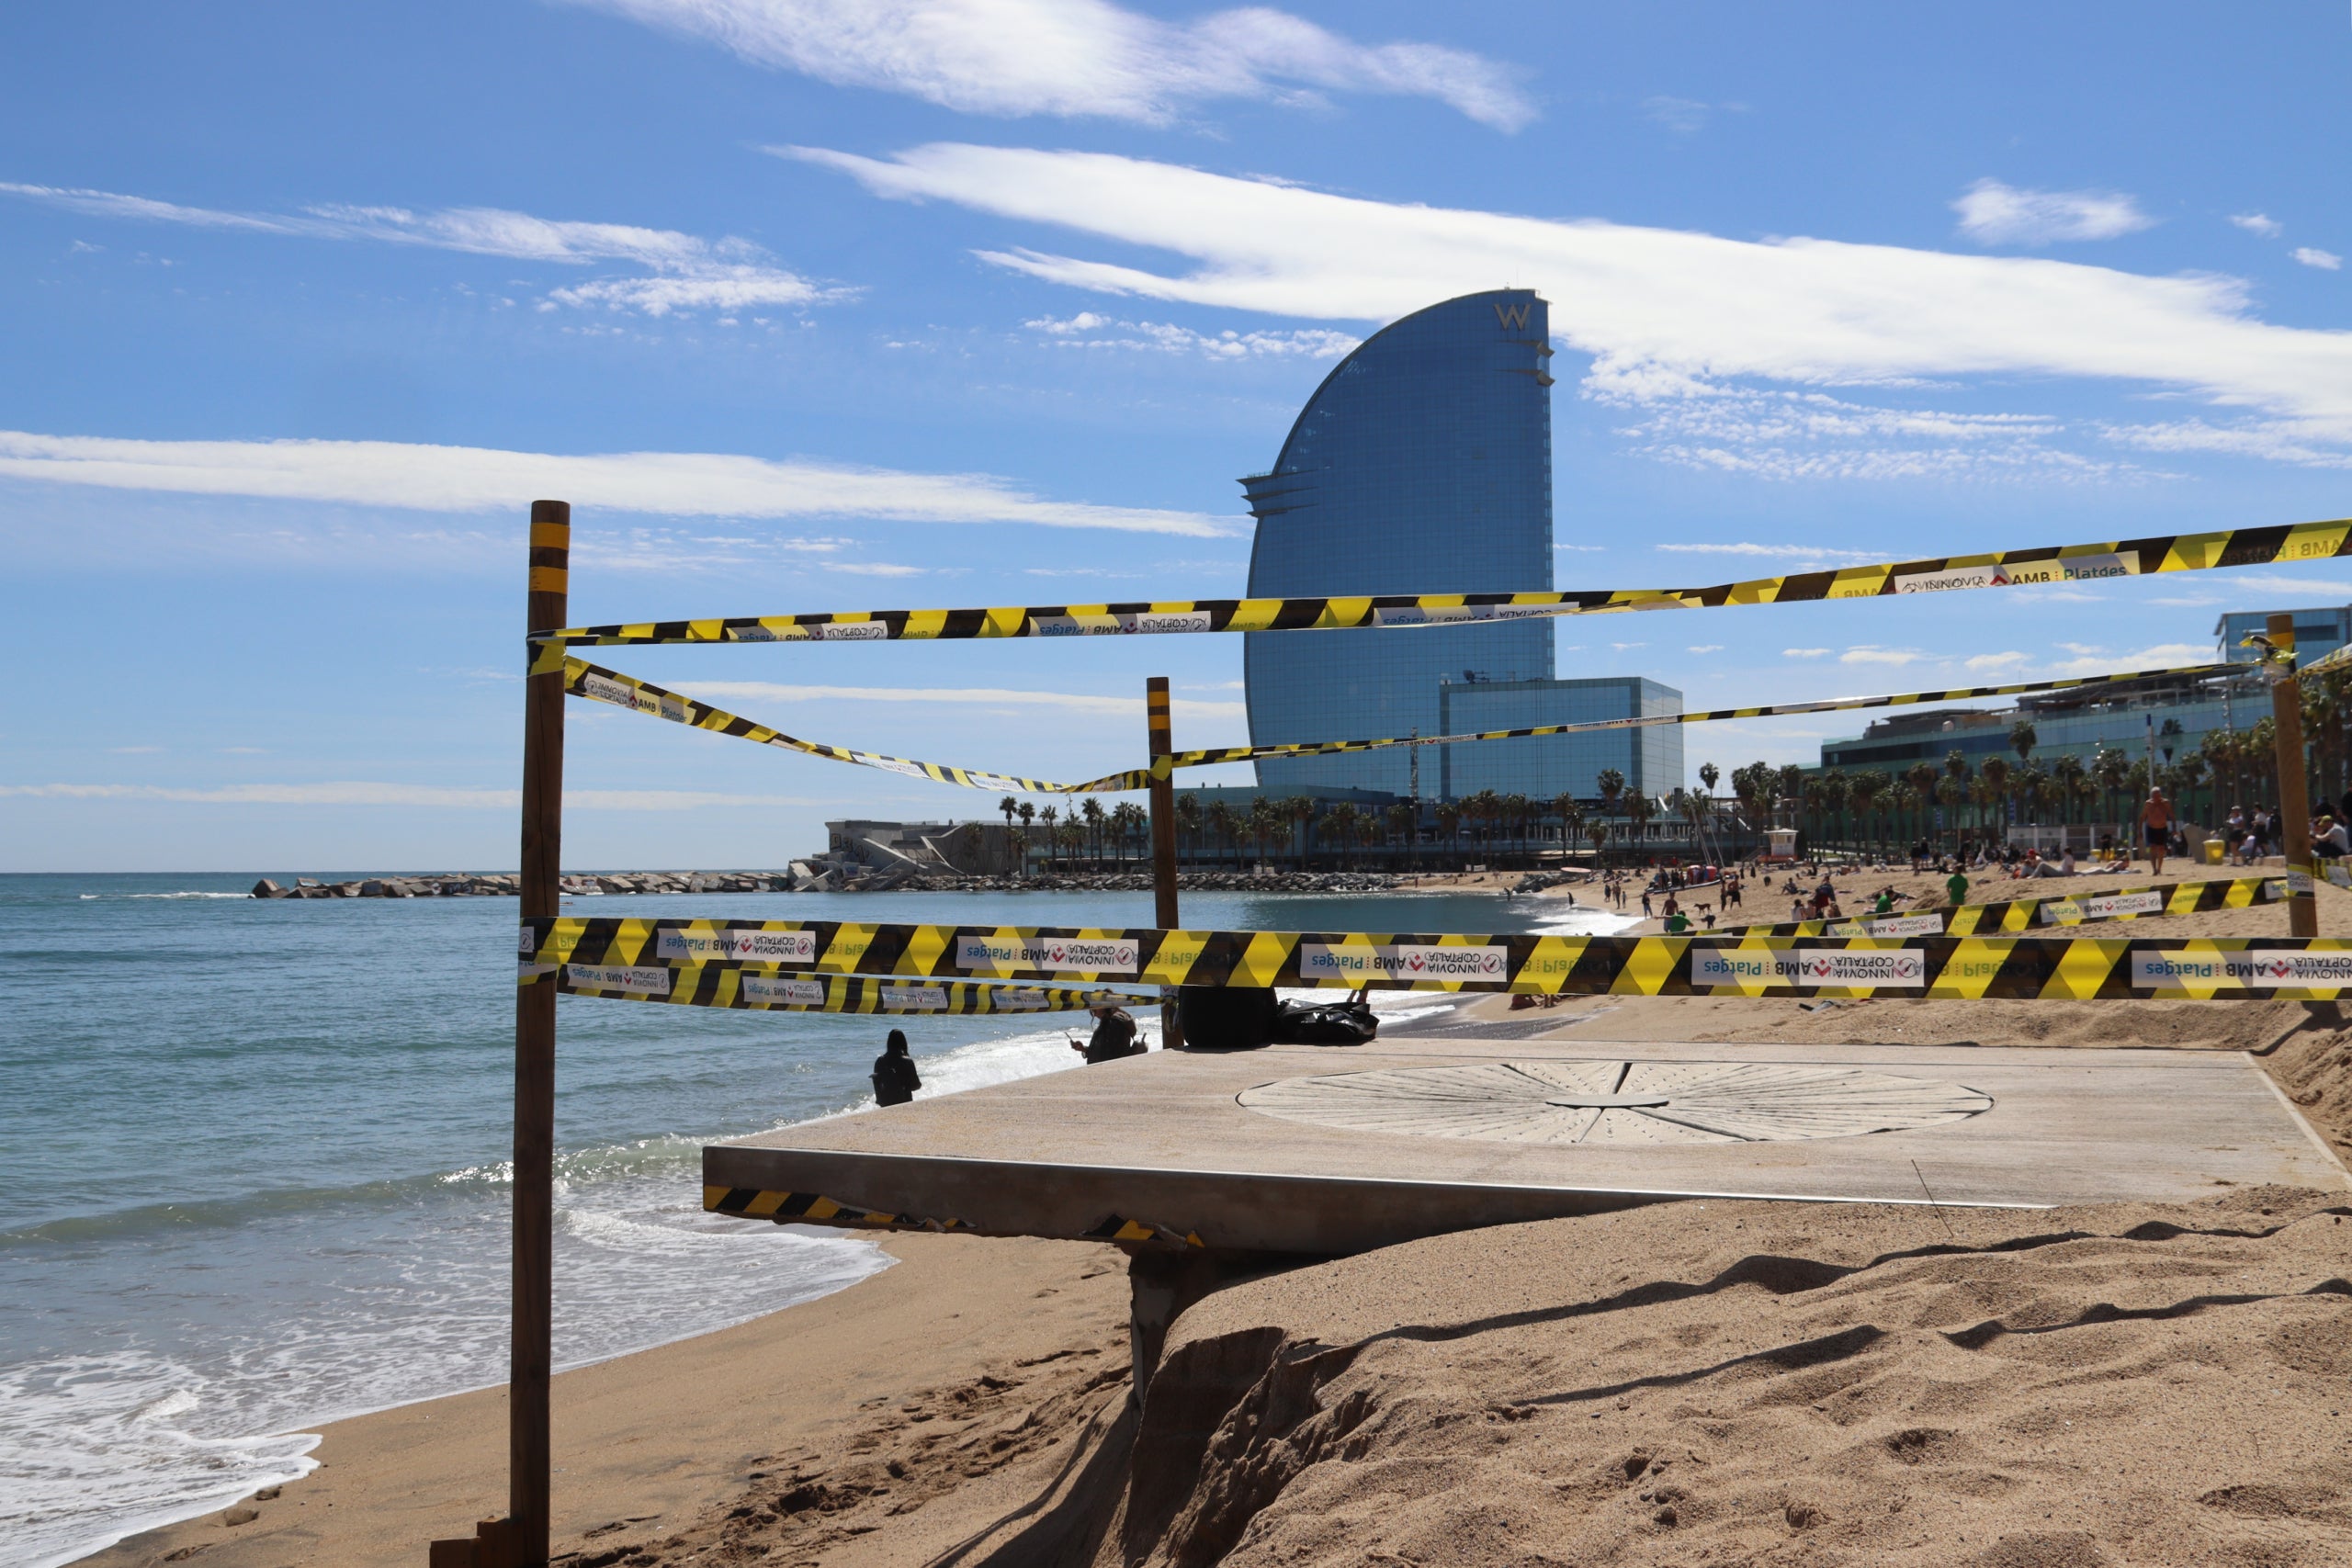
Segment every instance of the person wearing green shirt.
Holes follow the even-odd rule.
[[[1971,884],[1963,873],[1956,868],[1946,883],[1950,901],[1954,907],[1962,904]]]
[[[1879,916],[1884,916],[1893,913],[1894,899],[1891,890],[1883,890],[1875,898],[1873,913]]]
[[[1668,934],[1679,935],[1687,933],[1690,927],[1690,916],[1678,908],[1667,916],[1664,922],[1665,931]]]

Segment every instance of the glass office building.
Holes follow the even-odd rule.
[[[1547,304],[1532,291],[1510,289],[1463,296],[1408,316],[1377,332],[1332,370],[1299,415],[1271,471],[1241,480],[1257,528],[1247,592],[1253,597],[1547,591],[1553,583]],[[1248,634],[1244,651],[1250,733],[1254,744],[1441,732],[1440,681],[1470,672],[1497,682],[1548,679],[1554,672],[1554,624],[1536,621],[1446,628]],[[1408,793],[1408,748],[1258,763],[1261,787],[1290,793],[1342,786]],[[1425,799],[1438,793],[1426,753],[1420,787]]]
[[[1629,793],[1659,796],[1681,784],[1684,775],[1683,726],[1675,725],[1430,748],[1439,758],[1438,795],[1456,800],[1487,790],[1548,801],[1566,792],[1589,801],[1600,797],[1599,774],[1607,768],[1618,770]],[[1681,693],[1643,677],[1603,677],[1588,679],[1468,682],[1442,680],[1439,688],[1440,732],[1452,734],[1681,713]],[[1423,789],[1431,788],[1425,751]]]

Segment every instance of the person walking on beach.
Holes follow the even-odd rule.
[[[1070,1048],[1083,1055],[1087,1065],[1095,1065],[1146,1053],[1148,1048],[1138,1038],[1136,1023],[1131,1015],[1116,1006],[1106,1003],[1090,1010],[1097,1023],[1088,1043],[1070,1041]]]
[[[2160,876],[2173,830],[2174,810],[2160,787],[2152,787],[2149,797],[2141,813],[2143,836],[2151,863],[2152,874]]]
[[[1955,867],[1945,884],[1951,904],[1955,907],[1963,904],[1971,884],[1964,873]]]
[[[922,1085],[919,1071],[909,1052],[909,1043],[903,1032],[894,1028],[888,1032],[884,1053],[876,1059],[872,1073],[872,1082],[878,1106],[888,1106],[909,1103]]]

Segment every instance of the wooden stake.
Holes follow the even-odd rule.
[[[517,987],[510,1425],[510,1514],[507,1547],[517,1568],[538,1568],[548,1557],[551,1478],[550,1432],[552,1185],[557,987],[544,980]],[[520,915],[551,918],[559,913],[565,694],[560,670],[526,680],[521,833]],[[570,511],[564,501],[536,501],[531,509],[527,625],[534,633],[567,625]]]
[[[2280,788],[2281,836],[2289,887],[2288,908],[2290,936],[2308,939],[2318,935],[2311,849],[2308,785],[2301,724],[2300,684],[2293,672],[2294,629],[2291,613],[2272,613],[2267,616],[2266,634],[2273,648],[2289,655],[2284,671],[2273,671],[2272,696],[2278,768]]]
[[[1148,789],[1155,901],[1155,924],[1161,930],[1179,929],[1175,814],[1173,801],[1172,770],[1165,761],[1173,753],[1169,681],[1164,677],[1152,677],[1147,682],[1148,756],[1153,769]],[[1176,1003],[1171,999],[1162,1002],[1163,1049],[1181,1049],[1182,1043]]]

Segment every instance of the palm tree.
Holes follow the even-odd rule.
[[[1083,820],[1086,838],[1092,844],[1092,857],[1095,870],[1101,870],[1102,833],[1105,819],[1105,815],[1099,802],[1091,796],[1082,802],[1080,815]]]
[[[1346,849],[1351,838],[1359,818],[1358,808],[1351,802],[1342,801],[1332,806],[1325,814],[1324,822],[1338,837],[1341,853],[1341,870],[1347,869]]]
[[[1656,804],[1649,796],[1640,792],[1632,792],[1625,800],[1625,813],[1635,831],[1637,839],[1646,832],[1646,825],[1656,814]]]
[[[1568,850],[1568,845],[1581,824],[1583,815],[1580,803],[1573,794],[1563,792],[1553,803],[1554,810],[1560,819],[1561,827],[1560,830],[1562,852],[1564,862]]]
[[[2125,785],[2131,775],[2132,763],[2124,752],[2118,749],[2102,747],[2090,764],[2090,774],[2097,780],[2105,798],[2104,813],[2112,818],[2115,811],[2114,795]]]
[[[1887,780],[1886,775],[1874,770],[1859,772],[1849,778],[1848,788],[1856,816],[1876,816]],[[1874,834],[1873,839],[1882,839],[1883,834]]]
[[[1001,799],[998,808],[1003,816],[1009,832],[1011,832],[1019,804],[1013,796],[1007,795]]]
[[[2036,797],[2041,797],[2044,793],[2054,794],[2062,811],[2062,820],[2069,825],[2074,821],[2076,805],[2089,797],[2092,791],[2091,782],[2083,760],[2079,755],[2070,752],[2060,755],[2044,776],[2042,770],[2029,767],[2026,773],[2033,779]]]
[[[1613,768],[1600,770],[1597,777],[1597,784],[1605,814],[1614,813],[1618,799],[1624,792],[1625,779],[1622,772]]]
[[[2032,751],[2038,744],[2038,735],[2032,723],[2021,716],[2012,724],[2008,732],[2009,745],[2018,753],[2020,768],[2030,763]]]
[[[1237,850],[1242,830],[1242,819],[1230,803],[1219,798],[1209,806],[1207,818],[1210,827],[1220,841],[1228,848]]]
[[[1264,865],[1268,841],[1286,818],[1284,808],[1270,798],[1261,795],[1253,797],[1249,808],[1248,826],[1257,846],[1259,865]]]
[[[1986,758],[1979,766],[1980,781],[1987,790],[1987,804],[2005,804],[2010,799],[2013,784],[2012,769],[2005,757],[1995,755]]]
[[[1719,769],[1713,761],[1702,762],[1698,771],[1698,775],[1706,790],[1711,796],[1714,794],[1717,784],[1721,776]]]
[[[1605,821],[1596,819],[1587,824],[1586,834],[1593,847],[1593,854],[1596,866],[1600,863],[1603,851],[1610,830]]]
[[[1418,826],[1414,806],[1411,802],[1400,801],[1389,807],[1385,814],[1386,824],[1392,836],[1405,840],[1409,847]],[[1393,855],[1389,861],[1392,867],[1395,863]]]
[[[1292,824],[1294,847],[1302,871],[1308,869],[1312,824],[1321,804],[1312,796],[1301,795],[1290,797],[1283,803],[1284,814]]]
[[[1455,859],[1459,859],[1459,829],[1463,815],[1461,804],[1451,801],[1444,801],[1438,804],[1434,812],[1437,826],[1446,836],[1455,853]]]
[[[1197,795],[1188,794],[1178,797],[1175,802],[1176,827],[1180,839],[1189,838],[1193,844],[1193,855],[1196,860],[1199,852],[1199,836],[1202,825],[1202,813]]]
[[[1055,863],[1057,852],[1061,842],[1060,831],[1056,825],[1060,814],[1057,807],[1050,805],[1042,809],[1041,817],[1045,826],[1049,868]]]

